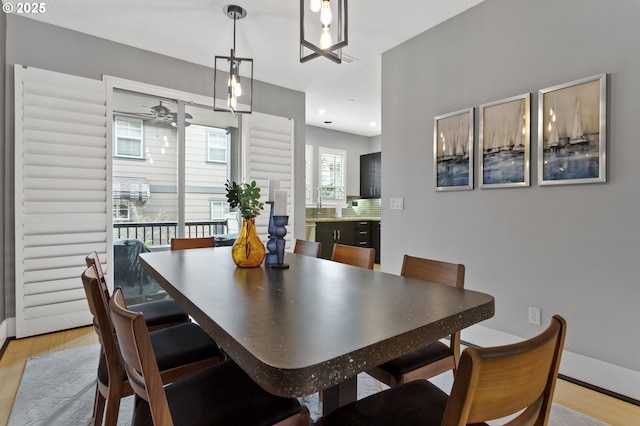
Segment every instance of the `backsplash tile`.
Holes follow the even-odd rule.
[[[381,199],[361,199],[357,197],[347,197],[348,206],[342,208],[342,217],[381,217]],[[306,210],[306,218],[336,218],[336,211],[334,207],[325,207],[318,209],[309,206]]]

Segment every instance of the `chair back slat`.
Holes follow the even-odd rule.
[[[321,252],[322,248],[321,242],[308,241],[299,239],[296,239],[294,249],[294,253],[308,256],[313,257],[320,257]]]
[[[173,425],[172,419],[162,381],[148,331],[142,314],[128,311],[122,291],[119,287],[114,292],[109,304],[111,316],[116,332],[122,356],[125,362],[125,370],[131,386],[136,395],[148,402],[153,420],[155,425]]]
[[[335,243],[333,247],[331,260],[338,262],[360,267],[369,269],[373,269],[375,254],[375,249],[353,246],[351,246]]]
[[[514,425],[546,425],[548,419],[566,333],[566,321],[557,315],[552,318],[550,326],[541,334],[531,339],[515,344],[489,348],[467,348],[462,354],[442,424],[446,426],[489,421],[517,413],[522,410],[509,424]]]
[[[464,288],[465,269],[464,265],[423,258],[421,258],[405,255],[403,261],[401,272],[402,276],[410,277],[425,280],[431,282],[453,286],[460,288]]]
[[[111,372],[116,371],[116,377],[122,369],[119,359],[114,328],[109,314],[108,307],[109,302],[103,287],[104,283],[99,279],[99,275],[95,264],[86,269],[81,276],[90,311],[93,317],[94,328],[98,337],[104,353],[107,364],[107,369]]]
[[[215,246],[215,241],[213,237],[201,237],[197,238],[171,238],[171,250],[180,250],[198,248],[206,248]]]

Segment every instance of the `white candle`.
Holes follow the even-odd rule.
[[[274,215],[279,216],[287,216],[287,190],[275,190],[274,211]]]
[[[276,191],[280,189],[280,181],[273,179],[269,179],[268,184],[268,190],[269,194],[268,201],[275,201],[275,191]]]

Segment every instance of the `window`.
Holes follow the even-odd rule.
[[[143,159],[143,128],[141,119],[117,116],[115,119],[115,156],[119,157],[138,158]]]
[[[113,216],[114,222],[121,222],[130,220],[130,213],[129,202],[125,200],[119,199],[113,199]]]
[[[219,129],[212,129],[207,132],[207,161],[225,163],[227,162],[228,140],[228,134],[225,130]]]
[[[221,219],[225,219],[229,212],[229,208],[228,204],[225,200],[219,199],[210,200],[210,219],[213,220]]]
[[[319,152],[320,159],[319,166],[319,174],[322,198],[322,201],[331,204],[341,204],[346,203],[346,151],[320,147]]]
[[[305,201],[308,205],[313,203],[313,173],[314,169],[313,164],[313,145],[306,145],[305,148]]]

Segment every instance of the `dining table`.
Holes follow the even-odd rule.
[[[233,261],[230,246],[173,251],[160,251],[140,254],[140,262],[174,300],[186,310],[191,316],[252,379],[268,392],[285,397],[299,397],[323,391],[323,414],[357,399],[357,374],[494,316],[494,297],[484,293],[357,267],[324,259],[290,253],[285,253],[284,262],[289,265],[289,269],[277,269],[266,265],[250,268],[237,267]]]

